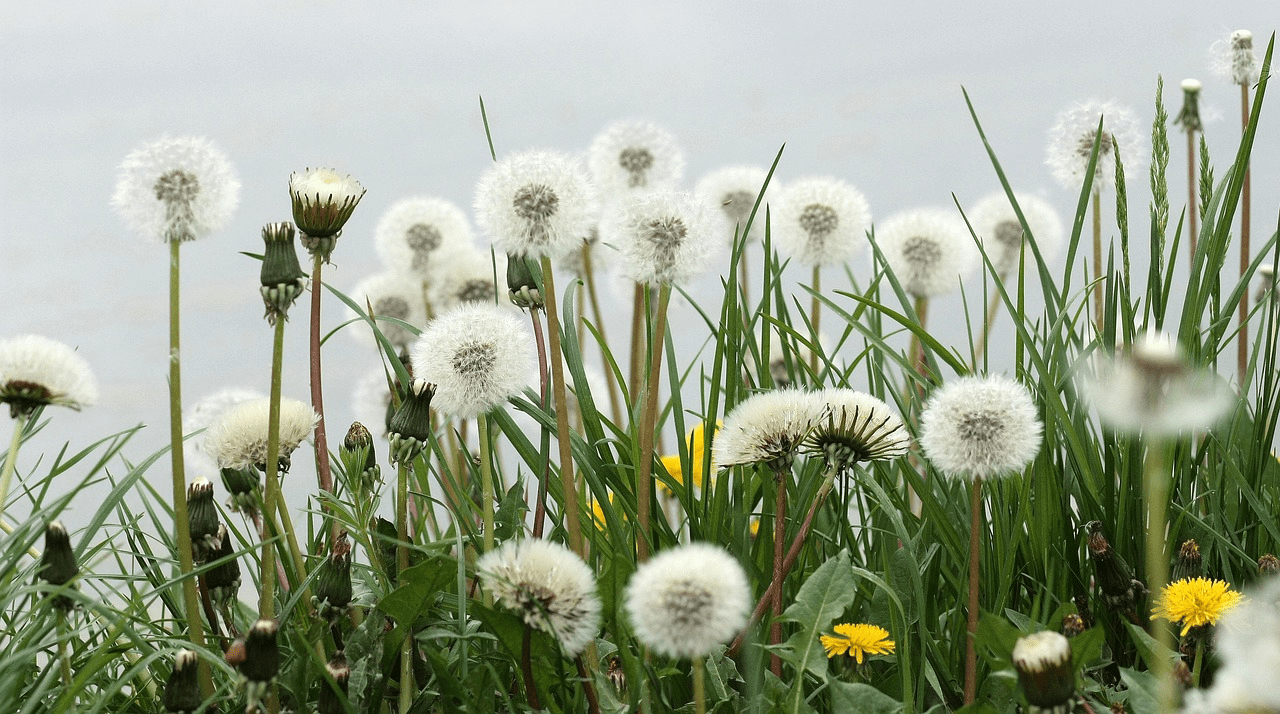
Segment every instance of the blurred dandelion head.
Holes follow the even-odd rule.
[[[433,406],[441,413],[457,417],[472,417],[495,408],[519,392],[528,384],[536,353],[532,336],[512,310],[489,303],[469,303],[460,306],[428,323],[411,351],[414,376],[437,385]]]
[[[865,243],[865,234],[871,220],[868,203],[860,191],[846,182],[832,177],[807,177],[788,183],[780,192],[771,213],[771,232],[780,252],[807,266],[839,265],[853,257]]]
[[[423,325],[426,320],[426,312],[421,284],[405,273],[390,271],[368,276],[354,287],[349,294],[364,310],[372,309],[378,328],[397,352],[404,352],[419,336],[405,327],[381,318],[391,318],[413,326]],[[373,332],[365,325],[356,324],[349,327],[348,331],[362,341],[374,342]]]
[[[459,246],[472,246],[475,240],[473,231],[465,212],[455,204],[443,198],[431,197],[411,197],[396,201],[381,215],[374,232],[375,248],[382,263],[388,270],[408,273],[419,280],[430,283],[437,273],[447,269],[448,259]]]
[[[495,270],[500,279],[507,274],[507,256],[500,252],[490,254],[469,247],[458,251],[449,261],[447,270],[442,270],[428,286],[428,297],[433,310],[439,314],[465,303],[480,302],[494,303],[496,293],[494,280]],[[504,296],[503,304],[507,303]]]
[[[768,175],[768,170],[757,166],[730,166],[713,171],[704,176],[696,185],[695,193],[703,197],[722,212],[726,218],[724,238],[727,245],[734,239],[735,233],[745,229],[752,210]],[[748,240],[763,236],[763,208],[778,191],[777,183],[771,183],[767,188],[755,226],[755,230],[747,236]]]
[[[876,239],[887,264],[906,292],[914,297],[925,298],[949,292],[959,287],[959,278],[973,269],[978,255],[968,231],[963,223],[949,211],[938,209],[917,209],[898,213],[885,220],[876,230]]]
[[[8,404],[12,418],[28,416],[38,408],[48,405],[64,406],[77,411],[82,407],[94,404],[98,397],[98,387],[86,361],[70,347],[60,342],[41,336],[28,334],[0,340],[0,403]]]
[[[862,664],[866,655],[882,655],[893,654],[895,650],[895,642],[889,639],[890,633],[879,626],[861,623],[841,623],[834,626],[834,635],[820,635],[820,642],[828,658],[846,655],[854,657],[858,665]]]
[[[557,639],[565,653],[572,657],[581,654],[600,630],[601,602],[597,593],[594,572],[576,554],[561,544],[541,539],[532,538],[508,542],[483,556],[476,564],[484,587],[500,605],[515,612],[531,627],[548,633]]]
[[[1000,476],[1020,470],[1033,460],[1039,451],[1042,437],[1042,427],[1033,398],[1022,384],[1002,376],[995,375],[985,377],[967,376],[948,382],[932,395],[921,416],[920,441],[929,462],[946,476],[971,480]]]
[[[691,659],[706,656],[713,648],[731,639],[746,622],[751,605],[749,584],[742,566],[723,548],[705,543],[692,543],[661,552],[638,568],[626,589],[625,606],[636,637],[644,644],[659,654],[675,658]]]
[[[119,169],[112,205],[130,228],[146,236],[168,242],[181,242],[201,238],[225,226],[238,205],[240,182],[227,156],[210,141],[199,137],[165,138],[142,145],[126,156]]]
[[[1215,75],[1229,79],[1234,84],[1249,86],[1257,83],[1261,77],[1262,68],[1255,52],[1252,31],[1240,29],[1232,32],[1228,37],[1215,41],[1210,47],[1210,68]]]
[[[625,120],[610,124],[594,138],[588,153],[588,164],[591,175],[604,200],[616,200],[629,194],[672,189],[682,180],[685,166],[685,155],[673,135],[665,129],[651,122],[642,120]]]
[[[1238,602],[1223,613],[1215,632],[1217,657],[1221,663],[1214,678],[1213,686],[1206,694],[1214,712],[1280,712],[1280,688],[1259,684],[1274,681],[1275,672],[1280,671],[1280,578],[1270,576],[1251,590],[1248,598]]]
[[[906,453],[910,444],[910,438],[902,421],[885,402],[871,395],[846,388],[830,388],[813,395],[811,402],[815,417],[814,428],[806,439],[805,448],[812,453],[821,454],[831,468],[842,471],[859,462],[887,460],[899,457]]]
[[[1004,192],[995,192],[977,202],[969,215],[972,227],[981,240],[988,257],[998,274],[1002,276],[1017,268],[1026,238],[1025,232],[1012,203]],[[1057,211],[1045,200],[1030,195],[1016,194],[1017,201],[1036,244],[1046,259],[1056,251],[1063,238],[1063,227]],[[1028,266],[1036,260],[1028,247],[1025,259]]]
[[[355,179],[329,168],[308,168],[290,175],[289,186],[294,222],[305,239],[337,238],[367,190]]]
[[[761,463],[775,471],[788,471],[796,452],[823,413],[820,407],[815,408],[814,395],[800,390],[784,389],[757,393],[742,401],[725,417],[724,424],[712,445],[713,470],[717,471],[730,466]]]
[[[585,169],[577,159],[566,154],[546,151],[532,151],[514,154],[497,162],[483,174],[478,184],[475,201],[477,223],[494,241],[499,251],[525,256],[557,258],[581,247],[582,240],[596,220],[594,188]]]
[[[1123,156],[1125,179],[1131,179],[1141,165],[1146,152],[1135,118],[1131,111],[1112,102],[1091,100],[1073,106],[1058,115],[1057,122],[1050,130],[1046,161],[1055,179],[1066,189],[1078,191],[1083,183],[1092,153],[1096,144],[1098,156],[1093,184],[1094,190],[1103,191],[1114,189],[1117,151]],[[1102,133],[1098,131],[1099,120],[1103,120]]]
[[[258,399],[240,403],[224,412],[206,431],[205,448],[222,469],[243,469],[252,466],[265,471],[268,453],[270,399]],[[307,403],[284,397],[280,402],[279,427],[279,462],[283,471],[287,471],[292,452],[305,440],[309,439],[319,417]]]
[[[197,672],[199,659],[197,653],[192,650],[184,649],[179,651],[175,657],[172,672],[164,687],[163,702],[165,710],[169,712],[195,712],[204,702],[198,685]]]
[[[1061,706],[1071,699],[1075,688],[1075,675],[1072,667],[1070,642],[1064,635],[1051,631],[1042,631],[1017,639],[1011,657],[1020,683],[1029,703],[1038,707],[1049,708]]]
[[[1171,583],[1164,587],[1156,602],[1151,619],[1165,619],[1183,625],[1180,635],[1184,636],[1194,627],[1214,624],[1226,613],[1241,602],[1243,596],[1240,592],[1232,590],[1227,582],[1202,578],[1188,578]]]
[[[722,234],[724,218],[720,213],[693,194],[682,192],[658,192],[634,196],[623,203],[603,238],[620,252],[622,270],[635,282],[653,284],[684,284],[707,268],[718,236]]]

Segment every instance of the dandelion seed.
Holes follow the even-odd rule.
[[[704,197],[726,217],[725,244],[731,244],[736,233],[746,229],[747,223],[758,196],[768,177],[768,170],[757,166],[730,166],[712,172],[704,176],[696,185],[695,194]],[[746,240],[750,241],[763,235],[763,219],[764,207],[780,190],[776,183],[770,183],[760,204],[761,208],[752,232],[747,235]]]
[[[691,659],[706,656],[718,645],[729,641],[746,622],[751,605],[749,584],[741,565],[725,549],[706,543],[693,543],[661,552],[638,568],[626,589],[626,609],[636,637],[644,644],[659,654],[676,658]]]
[[[860,666],[867,655],[882,655],[893,654],[895,650],[895,642],[889,639],[890,633],[877,625],[842,623],[834,626],[834,635],[820,635],[820,642],[828,658],[844,655],[852,656]]]
[[[902,421],[885,402],[871,395],[846,388],[831,388],[813,395],[811,402],[814,413],[814,428],[805,441],[805,450],[823,455],[828,464],[840,471],[860,462],[889,460],[904,455],[909,448],[910,438]]]
[[[384,272],[367,277],[355,286],[348,295],[366,310],[371,306],[379,329],[397,352],[405,352],[418,337],[415,332],[402,325],[383,318],[389,318],[414,326],[421,326],[427,321],[421,285],[404,273],[394,272]],[[374,337],[369,329],[356,325],[350,332],[362,340],[367,341]]]
[[[1049,631],[1042,631],[1017,639],[1012,655],[1012,660],[1024,693],[1031,704],[1046,709],[1051,709],[1066,704],[1074,694],[1075,676],[1071,661],[1071,649],[1069,640],[1060,633]]]
[[[969,215],[973,229],[982,241],[988,257],[999,275],[1007,275],[1018,266],[1026,236],[1012,203],[1004,192],[998,192],[989,195],[975,204]],[[1016,194],[1016,198],[1040,252],[1046,259],[1055,252],[1062,240],[1063,234],[1062,223],[1056,211],[1047,201],[1031,195]],[[1028,246],[1025,258],[1027,265],[1033,265],[1035,258]]]
[[[1253,85],[1260,81],[1262,69],[1255,52],[1252,32],[1244,29],[1233,31],[1229,37],[1214,42],[1210,47],[1210,66],[1215,75],[1230,79],[1233,84],[1242,85]]]
[[[585,169],[577,159],[561,153],[541,151],[532,151],[514,154],[497,162],[485,172],[478,183],[475,204],[478,225],[494,240],[500,252],[540,258],[546,256],[556,259],[580,247],[596,218],[594,189]]]
[[[411,274],[416,279],[430,283],[437,271],[438,263],[443,263],[460,246],[471,246],[475,243],[474,233],[466,213],[454,203],[438,197],[412,197],[396,201],[382,214],[375,228],[374,239],[375,248],[382,263],[389,271]]]
[[[1151,619],[1165,619],[1183,625],[1180,636],[1184,636],[1194,627],[1214,624],[1229,610],[1239,604],[1243,597],[1241,593],[1231,590],[1229,584],[1223,581],[1200,578],[1178,580],[1166,586],[1158,597]]]
[[[971,271],[978,257],[974,244],[964,224],[950,212],[938,209],[918,209],[894,214],[877,227],[876,239],[886,262],[906,293],[919,298],[925,298],[949,292],[957,288],[961,277]]]
[[[577,555],[561,544],[541,539],[523,539],[508,542],[485,555],[476,564],[482,578],[484,588],[493,595],[497,603],[519,614],[527,625],[550,634],[557,639],[565,653],[571,657],[581,654],[600,630],[601,602],[598,595],[593,571]]]
[[[854,256],[865,242],[865,234],[871,220],[870,209],[864,196],[853,186],[839,179],[828,177],[809,177],[790,182],[779,193],[778,201],[771,214],[772,236],[780,252],[807,266],[839,265]]]
[[[1095,190],[1104,191],[1114,188],[1117,149],[1124,154],[1124,175],[1127,180],[1133,180],[1147,153],[1135,117],[1129,110],[1111,102],[1092,100],[1072,106],[1057,116],[1057,123],[1050,129],[1046,161],[1055,179],[1066,189],[1078,191],[1082,185],[1095,144],[1099,147],[1093,185]],[[1103,122],[1102,135],[1097,132],[1100,118]]]
[[[605,200],[614,200],[633,193],[673,189],[682,180],[685,164],[684,154],[671,133],[651,122],[640,120],[632,120],[612,123],[595,137],[588,153],[588,164],[592,178]]]
[[[1033,398],[1024,386],[1005,377],[992,375],[985,377],[969,376],[950,381],[933,394],[921,415],[920,442],[929,461],[946,476],[970,480],[990,478],[1021,470],[1038,454],[1042,437],[1042,427]]]
[[[620,268],[637,283],[682,285],[707,268],[710,261],[717,236],[721,234],[724,217],[693,194],[678,192],[659,192],[636,196],[627,202],[611,225],[607,226],[603,239],[619,250],[621,259]]]
[[[294,222],[303,236],[304,244],[309,239],[337,238],[367,190],[360,183],[349,175],[343,175],[330,168],[309,168],[304,171],[290,174],[289,186]]]
[[[165,138],[142,145],[128,155],[120,166],[112,206],[130,228],[146,236],[169,242],[194,240],[205,236],[225,226],[238,205],[240,182],[227,156],[209,140],[197,137]]]
[[[472,417],[497,407],[524,389],[529,382],[536,352],[532,337],[514,312],[490,303],[473,303],[460,306],[429,323],[411,350],[414,376],[437,385],[433,406],[443,414],[458,417]]]
[[[244,469],[252,466],[262,470],[266,468],[270,399],[259,399],[242,403],[226,411],[206,432],[206,449],[222,469]],[[309,438],[319,417],[307,403],[285,397],[280,403],[279,456],[282,469],[287,472],[291,453],[304,441]]]
[[[813,394],[797,390],[776,390],[755,394],[742,401],[725,417],[724,424],[713,444],[712,454],[714,471],[736,465],[763,463],[775,471],[787,471],[797,450],[821,417],[821,409],[815,409]]]
[[[64,406],[77,411],[82,407],[94,404],[98,397],[98,388],[86,361],[71,348],[63,343],[38,335],[21,335],[0,341],[0,403],[7,403],[12,417],[27,416],[39,408],[48,405]]]

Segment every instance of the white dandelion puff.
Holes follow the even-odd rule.
[[[427,295],[433,310],[438,313],[443,313],[461,304],[475,302],[495,303],[495,267],[498,282],[502,287],[501,304],[510,304],[507,298],[505,280],[507,265],[506,255],[500,252],[492,254],[468,247],[455,253],[439,266],[440,270],[428,286]]]
[[[183,430],[185,435],[202,430],[207,430],[193,439],[186,440],[184,447],[189,472],[195,473],[201,471],[216,472],[219,466],[211,460],[206,445],[209,427],[231,408],[248,401],[263,399],[263,395],[255,390],[238,387],[228,387],[208,395],[189,408],[183,420]]]
[[[422,285],[406,274],[395,272],[385,272],[366,277],[350,291],[349,296],[360,305],[363,313],[372,307],[378,328],[398,352],[404,352],[418,338],[414,332],[399,324],[386,319],[390,318],[416,327],[425,324],[426,316]],[[353,324],[346,328],[363,341],[372,342],[373,335],[367,324]]]
[[[205,448],[221,468],[244,469],[253,466],[263,470],[268,454],[270,400],[264,398],[243,402],[227,410],[206,431]],[[307,403],[284,397],[280,403],[279,426],[279,458],[286,471],[290,455],[304,441],[309,439],[319,417]]]
[[[813,395],[812,402],[816,411],[815,426],[805,442],[805,451],[822,454],[829,464],[838,469],[844,469],[858,462],[889,460],[905,455],[910,445],[910,437],[901,418],[882,400],[866,393],[846,388],[829,388]]]
[[[477,187],[475,203],[477,222],[481,229],[491,237],[501,252],[538,257],[557,258],[580,247],[596,218],[594,189],[585,169],[578,160],[566,154],[544,151],[530,151],[514,154],[497,162],[482,175]]]
[[[1210,68],[1215,75],[1229,79],[1234,84],[1250,86],[1260,81],[1262,69],[1255,52],[1252,32],[1244,29],[1233,31],[1228,37],[1215,41],[1210,47]]]
[[[1204,693],[1214,712],[1280,712],[1280,688],[1258,684],[1273,681],[1276,672],[1280,670],[1280,577],[1272,576],[1255,588],[1242,603],[1228,611],[1216,626],[1215,651],[1222,664],[1215,675],[1213,687]]]
[[[972,227],[981,240],[988,257],[999,275],[1004,275],[1017,267],[1027,236],[1007,195],[1003,191],[990,194],[974,204],[969,216]],[[1063,225],[1056,210],[1046,201],[1037,197],[1018,193],[1016,199],[1041,255],[1047,259],[1056,251],[1063,238]],[[1025,259],[1028,266],[1034,264],[1034,255],[1028,246]]]
[[[507,542],[482,557],[476,567],[481,576],[484,587],[500,605],[517,613],[527,625],[550,634],[558,640],[564,652],[571,658],[581,654],[600,630],[601,604],[592,570],[581,558],[561,544],[541,539],[534,538]]]
[[[227,156],[210,141],[199,137],[164,138],[142,145],[128,155],[120,166],[112,204],[116,211],[132,229],[146,236],[167,242],[195,240],[220,229],[228,223],[239,202],[240,182]]]
[[[710,261],[719,236],[722,235],[724,218],[703,200],[688,192],[658,192],[634,197],[624,204],[602,239],[620,252],[620,269],[635,282],[653,284],[683,284],[706,269]]]
[[[932,297],[958,288],[960,278],[972,270],[979,256],[967,228],[961,220],[950,211],[926,208],[901,212],[890,217],[877,227],[875,235],[885,261],[907,293],[916,297]]]
[[[536,353],[532,336],[515,312],[490,303],[468,303],[460,306],[428,323],[411,351],[414,377],[437,385],[432,405],[440,413],[457,417],[473,417],[501,405],[528,385]]]
[[[614,200],[632,193],[674,189],[684,177],[685,157],[674,136],[666,130],[651,122],[642,120],[629,120],[612,123],[595,137],[588,151],[588,163],[592,178],[605,200]]]
[[[781,389],[754,394],[740,403],[727,415],[713,442],[713,471],[736,465],[763,463],[776,470],[787,470],[798,448],[814,427],[821,414],[815,412],[813,393],[790,389]]]
[[[863,194],[847,182],[831,177],[809,177],[790,182],[782,189],[771,214],[771,229],[773,238],[781,253],[794,258],[803,265],[814,266],[840,265],[854,256],[865,242],[866,231],[871,221],[870,209]]]
[[[1098,155],[1093,184],[1094,190],[1103,191],[1114,189],[1117,147],[1122,156],[1125,180],[1133,180],[1147,153],[1133,112],[1112,102],[1091,100],[1073,106],[1058,115],[1056,124],[1050,128],[1046,162],[1055,178],[1065,189],[1079,191],[1083,183],[1090,159],[1096,143]],[[1099,120],[1103,120],[1102,135],[1098,134]]]
[[[429,281],[433,277],[436,264],[460,246],[471,246],[475,243],[474,233],[466,213],[454,203],[439,197],[411,197],[396,201],[380,217],[374,232],[375,249],[384,267],[392,271],[409,273],[420,280]]]
[[[1022,384],[1002,376],[993,375],[984,377],[966,376],[946,383],[933,394],[921,415],[920,442],[930,463],[948,477],[973,480],[1005,475],[1020,470],[1035,458],[1039,451],[1042,438],[1042,427],[1035,404],[1030,394]]]
[[[684,659],[700,658],[708,654],[717,646],[730,640],[746,622],[751,605],[749,585],[742,565],[722,548],[706,543],[693,543],[661,552],[638,568],[626,589],[626,609],[636,637],[649,648],[661,655]]]
[[[94,404],[98,398],[98,387],[86,361],[75,350],[61,342],[43,336],[27,334],[0,340],[0,403],[7,403],[13,416],[30,413],[41,406],[50,405],[64,406],[78,411],[82,407]]]
[[[713,171],[704,176],[696,185],[695,193],[704,197],[715,207],[722,211],[726,218],[725,244],[731,244],[736,234],[747,228],[748,219],[768,176],[768,169],[756,166],[730,166]],[[764,208],[780,190],[776,183],[771,182],[760,204],[761,208],[745,240],[750,241],[764,235]]]

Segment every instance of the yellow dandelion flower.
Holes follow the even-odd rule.
[[[1171,583],[1164,588],[1155,606],[1151,619],[1163,618],[1183,625],[1180,636],[1185,636],[1192,627],[1215,624],[1228,611],[1244,599],[1241,593],[1231,590],[1229,584],[1223,581],[1200,578],[1188,578]]]
[[[751,536],[754,538],[758,535],[760,527],[760,517],[752,517],[750,520],[749,527]]]
[[[700,479],[703,473],[707,450],[703,424],[699,423],[690,433],[687,442],[691,462],[691,471]],[[682,486],[684,482],[684,473],[679,454],[661,456],[661,463],[675,483]],[[657,483],[659,489],[668,496],[675,495],[667,483],[658,478]],[[723,423],[717,422],[716,429],[720,427]]]
[[[593,516],[593,520],[597,528],[601,531],[607,530],[607,519],[603,508],[599,500],[591,498],[591,507]],[[619,509],[614,512],[625,521],[625,512]],[[614,495],[611,491],[608,495],[609,504],[613,504],[615,500]]]
[[[835,635],[821,635],[820,641],[829,658],[847,654],[854,657],[858,664],[862,664],[865,654],[893,654],[895,650],[895,643],[888,639],[890,633],[882,628],[874,625],[841,623],[834,626]]]

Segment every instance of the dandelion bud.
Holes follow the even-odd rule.
[[[259,619],[251,626],[245,641],[244,658],[239,667],[242,674],[252,683],[268,683],[278,674],[280,655],[277,640],[277,623],[273,620]]]
[[[353,422],[339,450],[339,455],[349,479],[360,485],[362,491],[372,490],[379,480],[380,470],[374,454],[373,437],[365,426],[359,422]]]
[[[1071,651],[1069,641],[1063,635],[1050,631],[1044,631],[1018,639],[1014,647],[1012,658],[1022,688],[1028,702],[1035,707],[1044,708],[1057,707],[1069,701],[1074,693],[1074,672],[1071,665]]]
[[[397,542],[398,532],[395,523],[380,517],[371,520],[370,529],[374,532],[377,555],[379,562],[389,581],[395,583],[398,579]],[[413,556],[411,551],[411,562]]]
[[[1182,543],[1172,570],[1171,581],[1175,581],[1201,577],[1203,571],[1202,564],[1202,557],[1198,545],[1194,539],[1188,539]]]
[[[1061,629],[1062,634],[1068,638],[1072,638],[1081,634],[1087,630],[1087,624],[1079,614],[1069,613],[1063,617]]]
[[[163,704],[167,712],[182,713],[195,711],[204,703],[200,693],[197,678],[198,656],[195,651],[184,649],[177,654],[171,674],[165,686],[163,697]]]
[[[262,230],[265,248],[260,277],[261,286],[260,290],[266,307],[266,317],[270,325],[274,325],[277,318],[282,316],[287,320],[288,310],[305,289],[304,280],[306,276],[299,264],[293,243],[294,229],[288,222],[267,224]]]
[[[197,563],[204,563],[219,549],[220,545],[217,540],[220,525],[213,497],[213,484],[202,477],[197,479],[188,487],[187,502],[193,559]]]
[[[231,495],[227,502],[228,507],[237,512],[254,513],[257,509],[260,485],[257,473],[251,466],[246,468],[222,468],[220,471],[224,485]]]
[[[1262,556],[1258,559],[1258,573],[1263,576],[1280,574],[1280,559],[1274,555],[1269,553]]]
[[[320,566],[313,598],[320,616],[332,624],[347,612],[353,595],[351,576],[350,542],[344,530],[332,546],[330,555]]]
[[[304,245],[313,253],[320,252],[326,257],[332,249],[332,242],[317,241],[307,244],[308,238],[313,239],[337,238],[366,191],[360,183],[348,175],[344,177],[332,169],[324,168],[308,169],[303,172],[290,174],[289,186],[294,221],[304,236]]]
[[[391,420],[390,429],[391,461],[396,464],[411,462],[423,449],[433,433],[431,425],[430,412],[431,400],[435,392],[435,385],[418,378],[410,386],[400,407]]]
[[[1189,78],[1182,81],[1181,85],[1183,92],[1184,103],[1175,121],[1180,126],[1188,133],[1202,130],[1203,126],[1199,108],[1199,95],[1203,84],[1198,80]]]
[[[342,701],[342,697],[347,694],[350,671],[343,652],[338,650],[326,665],[326,671],[333,680],[333,686],[326,682],[321,684],[318,702],[318,714],[344,714],[347,710]]]
[[[206,575],[206,583],[209,589],[211,599],[220,606],[234,601],[237,596],[241,583],[241,570],[237,560],[231,557],[234,553],[229,536],[224,525],[219,524],[217,534],[218,550],[211,556],[210,560],[221,561],[218,565],[213,566]]]
[[[522,255],[509,253],[507,257],[507,265],[506,278],[511,302],[522,309],[542,309],[545,305],[545,301],[540,292],[538,277],[535,273],[540,273],[538,265]]]
[[[47,524],[45,536],[45,548],[38,573],[39,578],[54,586],[62,586],[67,584],[78,574],[79,570],[67,530],[58,520]],[[65,596],[59,596],[54,599],[54,606],[63,609],[70,609],[73,605],[73,601]]]

